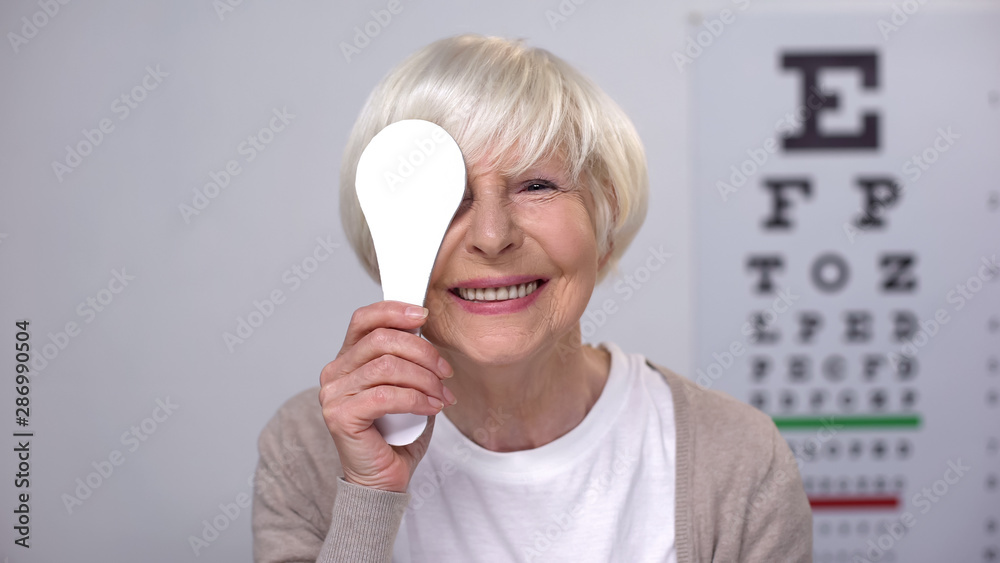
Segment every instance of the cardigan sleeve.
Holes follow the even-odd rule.
[[[326,563],[357,562],[364,563],[391,562],[395,537],[400,527],[404,511],[409,502],[410,494],[380,490],[349,483],[338,476],[338,490],[333,512],[332,524],[324,542],[318,562]]]
[[[259,460],[255,474],[252,515],[254,561],[258,563],[345,562],[391,562],[394,542],[411,494],[373,489],[344,481],[335,447],[315,404],[315,395],[294,397],[280,409],[262,431],[258,442]]]
[[[770,440],[772,444],[769,467],[748,500],[744,515],[744,538],[739,561],[767,561],[812,562],[812,511],[804,490],[796,461],[786,442],[775,426],[771,424]]]

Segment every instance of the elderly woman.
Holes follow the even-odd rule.
[[[356,309],[337,357],[322,369],[320,386],[290,399],[262,431],[253,509],[254,552],[256,561],[575,561],[750,561],[783,562],[811,560],[811,513],[791,451],[767,416],[719,392],[706,390],[665,368],[609,342],[595,347],[581,341],[580,320],[596,285],[614,268],[645,219],[648,188],[644,151],[634,127],[619,107],[592,83],[552,53],[495,37],[462,36],[437,41],[409,57],[382,80],[364,106],[346,149],[341,178],[341,215],[349,240],[372,278],[379,280],[374,246],[354,192],[354,174],[362,149],[385,125],[412,117],[438,123],[456,139],[467,162],[467,192],[444,237],[427,289],[426,307],[387,300]],[[403,447],[389,446],[372,423],[389,412],[428,415],[429,423],[418,441]]]

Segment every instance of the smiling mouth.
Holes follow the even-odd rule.
[[[504,301],[523,298],[531,294],[548,280],[538,279],[531,282],[503,287],[489,288],[454,288],[449,291],[465,301],[476,302],[487,302]]]

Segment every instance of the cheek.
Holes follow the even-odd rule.
[[[424,304],[429,310],[428,319],[421,328],[421,334],[434,344],[444,344],[442,340],[446,340],[445,335],[453,334],[460,328],[455,325],[455,312],[453,308],[458,306],[451,302],[451,297],[443,292],[429,290]]]
[[[525,231],[536,240],[549,259],[562,270],[564,275],[578,276],[583,274],[591,266],[596,269],[596,240],[589,216],[582,204],[573,202],[547,209],[539,209],[527,215],[525,223]]]

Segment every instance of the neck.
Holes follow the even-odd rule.
[[[603,349],[581,344],[580,333],[578,329],[567,334],[555,344],[541,349],[533,355],[515,363],[484,366],[451,349],[440,349],[441,353],[454,369],[455,375],[444,383],[459,398],[457,403],[441,412],[466,436],[487,450],[500,452],[533,449],[549,443],[572,430],[582,421],[601,395],[610,371],[610,353]]]

